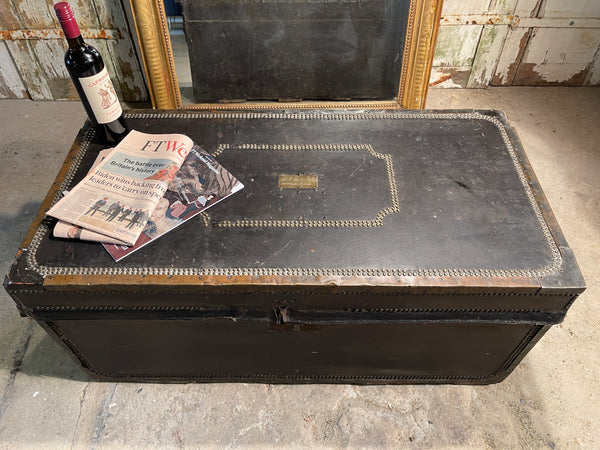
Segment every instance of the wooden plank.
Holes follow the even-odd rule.
[[[17,68],[31,97],[36,100],[79,99],[64,64],[64,56],[67,46],[63,39],[33,40],[21,40],[5,41],[14,59]],[[138,67],[137,76],[130,68],[138,66],[132,51],[129,62],[119,56],[119,45],[117,40],[93,39],[85,40],[101,53],[119,96],[123,101],[147,101],[147,94],[144,82]],[[0,69],[0,77],[13,79],[14,75],[4,73],[11,67],[7,64],[1,64]]]
[[[600,48],[599,48],[590,67],[589,73],[587,78],[584,83],[585,86],[600,86]]]
[[[429,86],[437,88],[466,88],[470,73],[471,73],[471,66],[464,67],[433,67],[431,73],[429,84]]]
[[[19,29],[20,25],[17,14],[11,2],[7,1],[0,1],[0,29],[7,30],[12,30]]]
[[[569,28],[573,29],[582,28],[600,28],[600,18],[577,18],[573,17],[555,18],[543,17],[545,18],[513,18],[517,26],[527,28],[527,27],[534,28]]]
[[[556,17],[577,18],[600,17],[600,2],[596,0],[545,0],[540,11],[540,17]]]
[[[509,25],[514,28],[570,28],[574,29],[579,28],[600,28],[600,18],[539,18],[515,16],[511,14],[483,14],[479,15],[453,15],[441,16],[440,21],[440,26],[457,25]]]
[[[67,99],[78,98],[64,65],[64,53],[66,45],[63,39],[47,39],[53,30],[59,30],[60,26],[54,12],[52,0],[15,0],[10,2],[0,2],[0,27],[8,33],[7,38],[15,38],[2,44],[4,49],[4,57],[8,62],[0,65],[0,78],[8,85],[2,88],[5,96],[16,95],[23,97],[22,90],[26,90],[31,98],[38,100]],[[122,99],[126,101],[147,101],[148,97],[142,72],[137,59],[121,3],[117,0],[96,0],[83,2],[70,2],[80,28],[86,30],[119,30],[118,36],[108,43],[103,40],[85,39],[100,51]],[[23,30],[27,37],[24,41],[13,33]],[[22,88],[15,84],[17,79],[21,81]],[[13,88],[21,94],[13,93]]]
[[[489,7],[487,11],[488,14],[513,14],[517,5],[518,0],[491,0]]]
[[[51,93],[52,99],[56,100],[63,99],[78,100],[79,98],[70,79],[68,72],[64,64],[64,56],[67,46],[63,39],[59,40],[38,40],[30,41],[30,47],[37,57],[38,64],[42,71],[47,85]]]
[[[531,33],[531,30],[526,28],[517,28],[515,29],[509,29],[504,44],[503,48],[498,60],[494,75],[489,83],[494,86],[508,86],[512,85],[514,79]]]
[[[13,0],[12,2],[21,28],[30,29],[35,29],[54,28],[57,23],[51,2],[36,0]]]
[[[84,1],[76,1],[78,2],[70,1],[71,6],[80,28],[101,28],[101,24],[96,9],[97,0],[88,0]],[[57,19],[56,23],[59,28],[60,26]]]
[[[514,85],[554,85],[577,86],[583,85],[588,75],[590,66],[600,44],[600,29],[536,29],[533,33],[514,80]]]
[[[0,98],[5,99],[20,99],[29,98],[29,95],[22,81],[18,71],[14,64],[8,48],[4,42],[0,42]]]
[[[508,32],[508,26],[486,25],[483,29],[467,85],[468,88],[483,88],[488,86],[495,72],[496,67],[503,48],[504,42]]]
[[[450,67],[471,66],[474,58],[482,30],[482,26],[461,26],[448,26],[440,27],[434,56],[433,65],[437,67],[441,66]]]
[[[481,14],[487,11],[491,0],[445,0],[443,6],[442,15],[465,14]]]
[[[39,100],[55,100],[64,99],[75,100],[79,98],[73,86],[68,73],[64,64],[64,54],[67,48],[66,44],[63,39],[52,39],[50,40],[24,40],[6,41],[6,45],[10,50],[18,70],[32,99]],[[147,97],[143,80],[139,74],[137,81],[137,90],[135,84],[136,80],[127,74],[128,62],[121,60],[114,61],[116,40],[88,39],[88,43],[96,48],[102,55],[120,98],[125,101],[145,101]],[[10,66],[3,64],[0,67],[0,77],[8,78],[4,71]]]
[[[21,40],[25,39],[30,40],[36,40],[55,39],[65,41],[62,29],[18,29],[14,30],[0,30],[0,40]],[[119,30],[107,29],[92,29],[80,28],[81,35],[85,39],[103,39],[112,40],[121,39],[121,33]]]
[[[61,77],[61,78],[70,77],[64,63],[64,56],[68,46],[63,40],[34,40],[30,42],[32,50],[36,53],[39,65],[43,68],[46,78]]]
[[[544,0],[519,0],[515,9],[514,14],[523,17],[536,17],[538,11],[540,7],[540,3]]]
[[[122,99],[127,102],[145,102],[149,101],[148,94],[144,78],[134,52],[132,42],[121,41],[111,41],[107,43],[108,51],[108,55],[110,55],[110,60],[115,62],[115,76],[118,80],[122,94]]]
[[[38,62],[37,56],[31,45],[33,41],[23,40],[21,41],[6,41],[6,45],[19,72],[29,94],[33,100],[53,100],[52,92],[46,80],[45,70],[41,68]]]
[[[127,25],[121,3],[117,0],[94,0],[95,8],[100,25],[105,28],[127,29]]]
[[[20,28],[27,29],[45,29],[60,28],[60,26],[53,7],[55,0],[13,0],[14,10],[20,24]],[[99,22],[93,1],[71,1],[70,3],[76,19],[80,28],[98,28]]]
[[[119,88],[121,92],[120,98],[125,101],[134,102],[149,101],[148,94],[140,65],[138,61],[132,40],[128,31],[128,24],[121,3],[117,0],[95,0],[96,6],[101,27],[109,29],[114,28],[122,30],[121,39],[113,40],[107,43],[104,59],[109,59],[113,60],[114,74],[113,80],[118,80]]]

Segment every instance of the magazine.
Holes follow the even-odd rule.
[[[166,192],[152,213],[136,243],[132,246],[116,245],[107,243],[103,244],[116,262],[120,260],[197,215],[243,188],[243,184],[217,162],[213,157],[198,146],[194,145],[180,169],[169,185]],[[127,216],[123,216],[116,220],[125,220]]]
[[[69,224],[78,226],[89,232],[97,233],[87,236],[97,238],[92,240],[116,242],[132,245],[136,243],[148,220],[193,146],[192,140],[185,135],[177,134],[149,134],[132,131],[87,174],[85,178],[52,207],[47,214]],[[64,228],[62,222],[58,231]]]

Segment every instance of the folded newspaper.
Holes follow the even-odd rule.
[[[117,262],[124,257],[235,192],[243,188],[241,183],[187,137],[179,134],[157,135],[133,131],[115,148],[101,152],[86,177],[49,210],[47,214],[59,219],[54,229],[54,236],[101,242]]]
[[[192,141],[189,137],[179,134],[156,135],[131,131],[90,173],[48,211],[48,215],[130,245],[136,242],[152,212],[166,191],[169,183],[174,177],[193,145]],[[126,223],[114,221],[125,206],[130,208],[134,219]]]
[[[194,144],[183,164],[169,185],[168,189],[155,208],[136,243],[132,246],[114,245],[103,243],[106,249],[116,261],[120,260],[185,222],[196,216],[238,191],[244,188],[244,185],[225,169],[209,154]]]

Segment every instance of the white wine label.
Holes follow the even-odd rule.
[[[102,124],[111,122],[117,119],[122,113],[122,109],[111,80],[105,67],[100,73],[89,77],[83,77],[79,78],[81,85],[93,112],[98,123]]]

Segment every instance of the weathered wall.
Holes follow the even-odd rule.
[[[549,85],[600,86],[600,0],[445,0],[430,85],[442,87],[485,87],[489,85]],[[63,63],[63,57],[66,45],[52,7],[53,0],[0,0],[0,98],[31,98],[36,100],[69,99],[77,98]],[[126,101],[149,101],[141,69],[120,0],[85,0],[72,3],[86,41],[100,50],[121,98]]]
[[[0,98],[28,98],[39,100],[74,99],[78,98],[63,62],[66,43],[53,9],[54,0],[0,0]],[[100,51],[121,99],[132,102],[148,100],[147,92],[120,0],[87,0],[70,2],[77,18],[84,39]]]
[[[445,0],[430,84],[434,86],[475,88],[488,86],[533,85],[600,86],[600,0]]]

